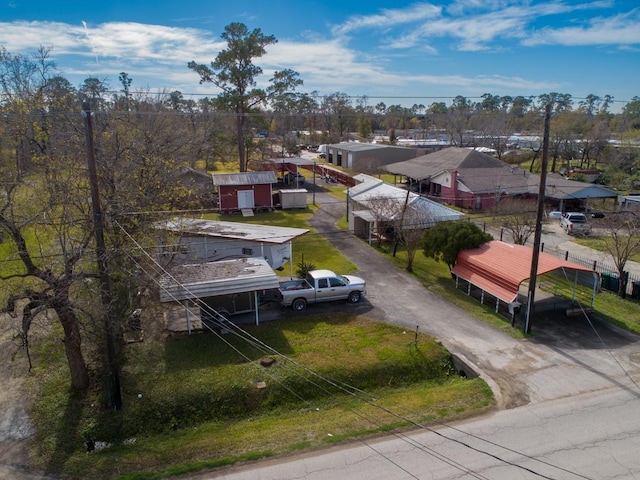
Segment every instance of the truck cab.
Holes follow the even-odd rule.
[[[578,212],[566,212],[561,219],[561,227],[565,230],[567,234],[572,235],[588,235],[591,231],[591,227],[589,223],[585,214]]]

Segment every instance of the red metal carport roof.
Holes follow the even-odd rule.
[[[464,279],[501,300],[510,303],[517,299],[520,284],[530,278],[533,250],[526,246],[509,244],[499,241],[493,240],[474,249],[464,250],[458,253],[456,265],[452,268],[452,273]],[[594,273],[591,269],[582,266],[553,256],[540,251],[537,272],[540,275],[559,269],[577,270]],[[597,286],[597,277],[595,281]]]

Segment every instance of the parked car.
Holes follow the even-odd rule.
[[[550,219],[558,219],[558,220],[562,218],[562,212],[560,211],[552,211],[548,213],[547,217]]]
[[[304,278],[280,282],[281,306],[291,306],[293,310],[300,311],[304,310],[308,304],[336,300],[347,300],[351,303],[358,303],[366,292],[366,283],[362,278],[350,275],[339,275],[329,270],[311,270]]]
[[[563,215],[561,222],[561,227],[565,230],[567,234],[572,235],[588,235],[591,231],[591,225],[588,223],[586,215],[584,213],[576,212],[568,212]]]
[[[591,218],[597,219],[604,218],[605,216],[603,212],[600,212],[596,211],[591,213]]]

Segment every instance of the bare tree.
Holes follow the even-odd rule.
[[[77,171],[49,157],[44,174],[26,177],[22,182],[14,175],[11,182],[3,182],[0,209],[0,228],[15,251],[11,269],[5,268],[0,280],[9,295],[2,310],[22,319],[23,346],[28,348],[28,336],[33,318],[40,312],[54,311],[64,331],[64,344],[72,385],[75,389],[82,390],[89,386],[89,377],[82,349],[80,309],[73,299],[78,297],[80,280],[92,277],[91,273],[78,270],[93,237],[90,211],[86,200],[89,196],[86,186],[78,180]]]
[[[407,271],[412,272],[416,252],[422,247],[424,234],[425,230],[433,225],[433,217],[430,211],[424,208],[420,208],[410,204],[408,204],[397,219],[395,223],[395,228],[397,239],[404,247],[407,256],[405,267]]]
[[[382,242],[388,231],[394,224],[394,219],[399,218],[402,210],[403,205],[402,200],[396,197],[392,197],[381,195],[370,197],[365,203],[374,218],[376,239],[377,246],[381,246]]]
[[[525,245],[531,236],[535,232],[536,222],[536,206],[534,201],[511,197],[501,198],[501,201],[497,204],[496,209],[497,220],[502,227],[508,231],[511,236],[514,243],[520,245]]]
[[[51,77],[55,67],[48,59],[48,51],[42,48],[34,60],[0,51],[0,83],[2,87],[0,112],[13,114],[4,116],[0,129],[0,143],[15,145],[15,150],[0,149],[0,231],[13,254],[8,258],[0,275],[2,310],[22,319],[23,346],[28,349],[28,335],[33,320],[40,312],[55,313],[64,333],[64,345],[73,388],[81,390],[89,386],[89,378],[81,342],[81,310],[74,300],[87,285],[78,281],[91,277],[91,272],[81,270],[85,253],[92,240],[91,214],[87,200],[90,196],[83,176],[77,172],[86,163],[77,158],[77,152],[84,154],[81,117],[76,111],[67,111],[70,86],[59,77]],[[55,123],[48,117],[51,112],[57,113]]]
[[[640,218],[633,212],[620,211],[622,212],[605,217],[604,234],[601,238],[605,251],[610,254],[616,267],[619,278],[619,287],[618,294],[624,297],[626,292],[626,280],[625,267],[628,260],[635,254],[640,253]]]

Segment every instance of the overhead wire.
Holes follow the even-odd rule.
[[[366,392],[344,383],[329,379],[284,355],[251,335],[234,323],[225,319],[224,325],[243,340],[253,347],[261,347],[259,351],[272,354],[285,361],[285,365],[291,363],[327,383],[338,388],[344,392],[352,395],[356,392],[360,394],[371,395]],[[421,449],[438,459],[464,472],[481,479],[485,478],[476,474],[460,464],[422,445]],[[360,442],[414,478],[419,478],[410,472],[364,440],[359,439]],[[205,323],[205,327],[250,363],[251,359],[230,343],[221,335]],[[336,395],[320,384],[302,376],[296,369],[294,373],[331,396]],[[222,317],[215,309],[195,297],[198,306],[217,316]],[[132,256],[129,258],[148,276],[154,280],[160,288],[163,288],[161,284]],[[276,380],[279,384],[297,398],[308,405],[309,401],[301,397],[297,393],[281,382]],[[172,275],[159,264],[151,259],[153,264],[157,265],[165,275]],[[351,408],[352,412],[366,418],[368,417],[355,409]],[[122,226],[117,224],[131,240],[135,241]],[[376,426],[381,427],[380,423],[369,418]],[[174,295],[170,294],[176,302]],[[145,252],[146,257],[151,257]]]
[[[553,479],[534,470],[504,459],[499,456],[474,447],[460,440],[452,438],[412,420],[376,403],[370,394],[345,383],[336,381],[318,373],[279,352],[231,322],[227,321],[228,325],[233,325],[233,331],[242,333],[241,337],[252,345],[257,346],[299,368],[344,393],[355,397],[360,401],[421,429],[425,429],[447,440],[452,441],[477,452],[491,457],[505,464],[522,469],[542,478],[551,480]],[[467,468],[444,456],[438,460],[444,461],[459,469]],[[118,223],[119,227],[132,242],[137,243],[124,227]],[[145,255],[153,261],[164,273],[169,273],[151,257],[148,253],[143,251]],[[513,450],[509,450],[528,458],[537,459]],[[427,447],[423,446],[430,455],[435,455],[433,451]],[[469,470],[464,473],[479,475]],[[319,388],[323,388],[318,383],[313,384]],[[584,478],[587,478],[573,472],[569,472]],[[556,467],[544,461],[546,465]],[[333,395],[330,391],[324,390],[329,394]],[[480,475],[475,478],[485,478]]]
[[[589,314],[584,307],[581,302],[576,302],[579,308],[582,316],[586,321],[598,340],[605,349],[616,365],[622,371],[625,376],[634,386],[640,393],[640,386],[626,368],[621,363],[616,356],[611,348],[599,332],[592,320]],[[570,281],[564,268],[562,271],[566,280]]]

